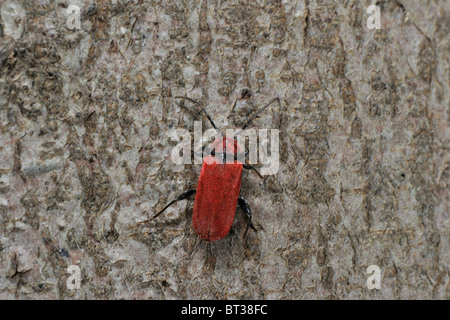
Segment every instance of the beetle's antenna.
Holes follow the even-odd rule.
[[[203,105],[199,102],[191,98],[184,96],[175,96],[175,98],[184,99],[188,100],[200,106],[202,110],[205,114],[207,118],[213,127],[223,136],[223,134],[221,130],[217,127],[210,116],[207,112]]]
[[[248,120],[242,128],[242,130],[245,130],[247,126],[249,126],[258,115],[262,112],[269,106],[273,103],[273,102],[278,101],[279,106],[280,104],[280,99],[277,97],[271,101],[259,110]]]

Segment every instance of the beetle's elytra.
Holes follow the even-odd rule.
[[[193,225],[196,232],[202,240],[213,241],[221,239],[227,235],[233,222],[234,218],[240,191],[243,163],[237,160],[232,163],[221,161],[216,157],[212,156],[208,156],[204,159],[198,182],[193,211]],[[214,145],[226,144],[230,144],[226,137],[215,140]],[[234,140],[233,146],[239,147]],[[217,148],[215,148],[217,154]]]
[[[243,152],[242,148],[238,144],[235,138],[223,137],[213,142],[212,147],[214,153],[204,158],[196,190],[192,189],[184,192],[168,204],[151,219],[152,220],[156,218],[175,202],[185,199],[195,193],[193,212],[193,222],[194,230],[202,240],[209,241],[216,241],[225,237],[229,232],[233,222],[237,205],[248,215],[248,221],[246,230],[243,237],[245,237],[249,227],[254,228],[251,222],[251,210],[246,200],[239,197],[241,188],[242,168],[258,171],[251,166],[236,159],[237,155]],[[218,132],[222,134],[206,111],[202,104],[188,97],[176,97],[186,99],[199,105],[211,124]],[[262,108],[251,117],[243,127],[244,130],[256,117],[261,112],[275,101],[280,100],[276,98]],[[226,155],[226,151],[232,151],[232,157],[233,161],[225,161]]]

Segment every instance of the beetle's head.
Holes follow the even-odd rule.
[[[238,144],[236,139],[228,137],[221,137],[213,142],[211,146],[213,150],[211,154],[216,157],[221,156],[225,162],[226,155],[232,155],[232,159],[236,160],[238,159],[238,155],[242,155],[243,153],[242,149],[239,144]]]

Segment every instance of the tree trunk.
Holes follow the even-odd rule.
[[[369,29],[376,21],[377,11],[366,10],[376,1],[263,0],[259,1],[144,1],[30,1],[10,0],[1,2],[0,77],[1,84],[0,171],[0,297],[4,299],[388,299],[449,299],[450,260],[449,233],[449,59],[449,1],[378,1],[382,28]],[[154,221],[146,221],[185,190],[196,187],[201,164],[176,165],[171,159],[174,129],[187,129],[193,138],[194,121],[202,121],[203,132],[212,127],[198,105],[174,97],[187,96],[200,101],[220,129],[239,128],[263,106],[276,97],[280,98],[257,116],[250,127],[256,129],[279,129],[279,171],[262,179],[252,170],[244,170],[240,195],[249,202],[256,231],[250,229],[244,239],[247,217],[238,209],[229,235],[211,244],[200,240],[192,227],[193,199],[178,201]],[[80,7],[80,27],[76,26],[77,11]]]

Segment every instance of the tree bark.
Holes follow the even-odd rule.
[[[381,29],[369,29],[367,8],[376,1],[265,0],[261,1],[106,1],[30,1],[10,0],[1,2],[0,75],[1,86],[0,171],[0,297],[4,299],[308,299],[449,299],[450,259],[449,232],[449,59],[449,1],[377,1],[381,16]],[[252,129],[280,129],[279,172],[262,178],[250,170],[243,172],[241,194],[251,206],[256,231],[250,229],[244,239],[247,219],[238,209],[231,231],[224,239],[211,243],[201,241],[192,228],[192,199],[179,201],[157,219],[145,222],[182,192],[196,186],[201,164],[177,165],[171,161],[171,151],[177,142],[170,137],[175,129],[194,131],[194,121],[202,121],[203,130],[212,128],[197,105],[173,97],[185,95],[201,102],[219,128],[238,128],[272,98],[280,98],[253,121]],[[80,289],[68,288],[68,266],[80,267]],[[369,266],[380,267],[380,289],[368,289]],[[69,22],[77,16],[69,5],[80,6],[80,29]]]

